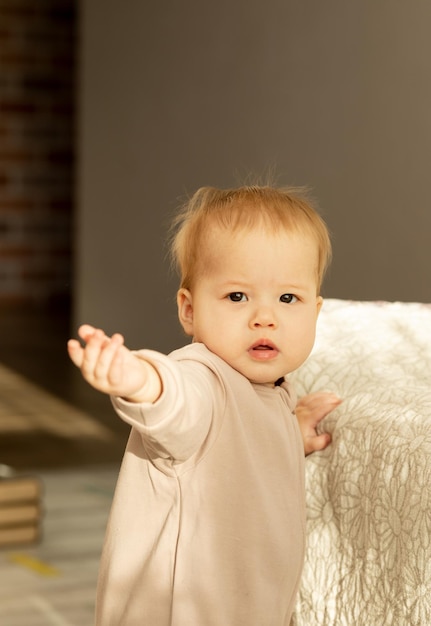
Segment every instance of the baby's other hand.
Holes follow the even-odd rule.
[[[326,392],[315,392],[302,397],[298,402],[296,408],[296,415],[303,439],[305,455],[324,449],[331,443],[331,437],[329,433],[318,434],[317,428],[322,419],[339,405],[343,401],[339,397],[332,393]]]

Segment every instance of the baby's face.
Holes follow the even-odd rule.
[[[308,356],[314,343],[316,323],[322,300],[317,294],[317,247],[311,236],[281,231],[276,234],[268,234],[263,228],[233,234],[218,228],[210,237],[204,252],[205,271],[199,273],[191,291],[180,290],[178,297],[179,315],[185,331],[253,382],[262,383],[273,383],[279,378],[299,367]]]

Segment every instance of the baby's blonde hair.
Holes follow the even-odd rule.
[[[263,226],[274,234],[281,230],[309,235],[315,240],[318,252],[317,273],[318,292],[331,258],[331,245],[328,230],[325,223],[303,190],[290,187],[256,186],[221,189],[210,187],[203,187],[197,190],[179,212],[172,225],[171,248],[172,259],[180,275],[180,287],[190,289],[197,274],[207,236],[213,228],[217,227],[232,233]]]

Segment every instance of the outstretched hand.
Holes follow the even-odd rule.
[[[322,419],[339,405],[342,401],[339,397],[332,393],[326,392],[315,392],[302,397],[298,402],[296,408],[296,415],[303,439],[305,455],[324,449],[331,443],[331,437],[329,433],[318,434],[317,428]]]
[[[159,396],[161,392],[161,381],[156,371],[150,363],[139,358],[124,346],[124,337],[118,333],[109,338],[102,330],[83,324],[78,331],[78,335],[84,341],[84,346],[77,340],[73,339],[69,340],[67,345],[69,355],[73,363],[80,369],[84,379],[96,389],[104,393],[125,398],[135,402],[154,402]]]

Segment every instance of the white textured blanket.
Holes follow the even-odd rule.
[[[343,404],[324,420],[323,428],[332,434],[333,442],[325,451],[311,455],[306,462],[308,544],[302,585],[292,623],[296,626],[431,626],[431,305],[411,303],[361,302],[326,300],[319,319],[316,345],[307,362],[292,377],[299,396],[313,391],[326,390],[335,392],[344,399]]]

